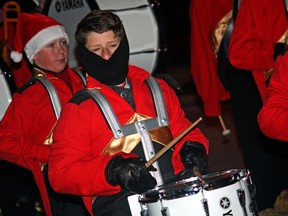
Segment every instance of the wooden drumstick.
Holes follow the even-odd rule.
[[[223,120],[221,115],[218,116],[218,117],[223,130],[222,133],[223,136],[225,136],[229,134],[230,134],[230,130],[226,128],[226,127]]]
[[[198,167],[196,166],[193,167],[193,172],[195,175],[196,176],[199,178],[202,183],[205,183],[205,181],[200,172]]]
[[[172,147],[182,138],[191,130],[203,119],[201,117],[191,125],[180,134],[177,137],[171,141],[164,147],[158,152],[148,161],[145,164],[145,165],[147,168],[149,167],[155,162],[167,151]]]

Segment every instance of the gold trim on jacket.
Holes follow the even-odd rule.
[[[138,133],[116,139],[113,137],[106,147],[103,152],[103,154],[106,154],[113,155],[119,152],[122,152],[129,153],[140,143],[141,139],[140,135]],[[169,143],[172,139],[172,136],[170,130],[167,126],[163,126],[165,127],[157,128],[153,129],[149,131],[151,138],[151,140],[163,145],[164,146]],[[147,116],[140,114],[135,113],[127,122],[126,125],[130,124],[147,119],[152,118]]]

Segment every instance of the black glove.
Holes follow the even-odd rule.
[[[287,50],[287,45],[284,43],[276,43],[274,47],[273,57],[275,61],[276,59],[279,55],[284,55]]]
[[[131,158],[125,159],[119,156],[109,162],[106,168],[106,178],[109,183],[114,186],[119,184],[121,188],[136,193],[142,193],[146,191],[155,187],[157,183],[155,178],[151,175],[145,165],[145,160],[138,158]]]
[[[208,156],[207,156],[205,148],[202,144],[195,142],[190,141],[186,141],[182,147],[180,151],[180,157],[183,164],[186,169],[193,169],[193,167],[197,166],[200,172],[202,172],[206,169],[208,160]]]

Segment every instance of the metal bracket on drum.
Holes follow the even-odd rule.
[[[160,195],[160,199],[158,200],[160,200],[161,210],[161,215],[164,216],[169,216],[170,214],[169,215],[169,210],[167,206],[166,208],[163,204],[161,194],[158,195]]]
[[[246,202],[245,191],[242,189],[238,189],[237,192],[240,204],[242,208],[245,215],[245,216],[249,216],[248,215],[246,207]]]
[[[138,201],[140,205],[141,210],[140,212],[140,216],[149,216],[148,212],[148,208],[146,203],[142,202],[142,199],[146,197],[143,196],[143,194],[139,196]]]
[[[242,182],[247,186],[248,190],[248,196],[250,196],[251,200],[251,202],[249,204],[249,211],[253,213],[253,216],[258,216],[258,209],[256,201],[256,186],[253,182],[251,178],[250,171],[247,169],[240,169],[242,170],[238,170],[240,177],[241,182]],[[246,201],[247,203],[247,200]],[[247,208],[246,209],[247,211]]]
[[[205,213],[206,216],[209,216],[209,211],[208,202],[206,198],[205,198],[201,200]]]
[[[147,208],[146,204],[141,205],[143,204],[139,205],[141,206],[140,216],[149,216],[148,212],[148,208]],[[145,207],[142,206],[145,205]]]
[[[161,212],[162,216],[169,216],[169,214],[167,214],[168,208],[169,207],[163,207],[165,208],[161,208]]]

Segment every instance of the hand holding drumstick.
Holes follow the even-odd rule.
[[[196,121],[180,134],[174,139],[170,142],[157,153],[148,161],[145,164],[145,165],[147,168],[149,167],[161,157],[164,153],[170,149],[191,130],[203,119],[201,117]]]
[[[164,153],[170,149],[181,139],[197,125],[202,119],[201,117],[191,125],[174,139],[164,147],[148,161],[145,164],[146,167],[148,168],[161,157]],[[193,167],[193,172],[201,181],[203,183],[205,182],[204,179],[203,179],[198,167],[196,166]]]

